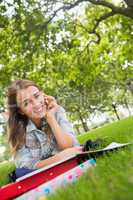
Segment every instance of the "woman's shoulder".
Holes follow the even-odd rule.
[[[65,109],[61,106],[59,106],[59,107],[56,113],[55,112],[55,117],[58,123],[59,121],[60,123],[60,119],[62,122],[62,120],[66,121],[67,119],[67,117]]]
[[[56,113],[61,112],[65,113],[65,109],[61,106],[59,106],[57,111],[58,112]]]
[[[55,114],[56,117],[60,116],[64,116],[66,113],[65,109],[61,106],[59,106]]]

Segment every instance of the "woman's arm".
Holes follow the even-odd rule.
[[[73,137],[69,134],[62,130],[62,129],[58,123],[55,117],[55,116],[50,113],[48,114],[47,115],[47,121],[49,124],[56,139],[58,146],[60,150],[64,150],[65,149],[73,146]]]
[[[48,158],[44,160],[39,160],[39,158],[35,157],[34,158],[29,148],[26,148],[24,145],[22,148],[17,151],[14,157],[14,160],[17,168],[21,168],[25,167],[23,168],[34,169],[41,168],[49,165],[60,161],[64,159],[65,158],[67,158],[78,153],[82,152],[82,147],[76,147],[68,148],[60,152],[55,155]]]
[[[70,158],[68,157],[73,156],[77,154],[78,153],[82,152],[82,147],[70,147],[72,148],[68,148],[64,150],[49,158],[44,160],[38,161],[36,165],[34,166],[37,168],[41,168],[47,166],[56,162],[58,162],[64,159],[65,158]]]
[[[69,148],[73,146],[79,145],[74,134],[74,133],[73,129],[71,125],[67,119],[65,115],[65,112],[63,108],[58,105],[55,99],[50,97],[51,96],[45,96],[45,101],[47,105],[47,111],[45,115],[45,117],[47,121],[50,126],[55,137],[58,145],[58,148],[61,150],[65,150],[63,149]]]

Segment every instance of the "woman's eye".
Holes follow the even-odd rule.
[[[39,96],[39,94],[35,95],[35,98],[38,98]]]
[[[24,105],[24,107],[28,106],[28,102],[25,102]]]

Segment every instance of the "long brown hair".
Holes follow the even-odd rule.
[[[15,80],[8,88],[8,100],[9,118],[8,122],[9,130],[9,142],[11,145],[12,153],[15,153],[25,142],[26,136],[25,138],[26,132],[26,127],[28,123],[28,117],[25,115],[21,114],[21,113],[17,104],[16,95],[17,97],[17,92],[22,89],[28,88],[30,86],[34,86],[40,89],[35,83],[29,80]]]

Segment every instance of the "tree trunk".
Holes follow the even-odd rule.
[[[113,110],[118,120],[120,120],[120,118],[117,111],[116,106],[115,104],[112,104]]]
[[[75,128],[79,136],[81,133],[79,127],[75,125]]]
[[[81,111],[78,111],[80,120],[82,124],[83,128],[85,132],[89,131],[89,129],[86,122],[84,120],[80,112]]]

